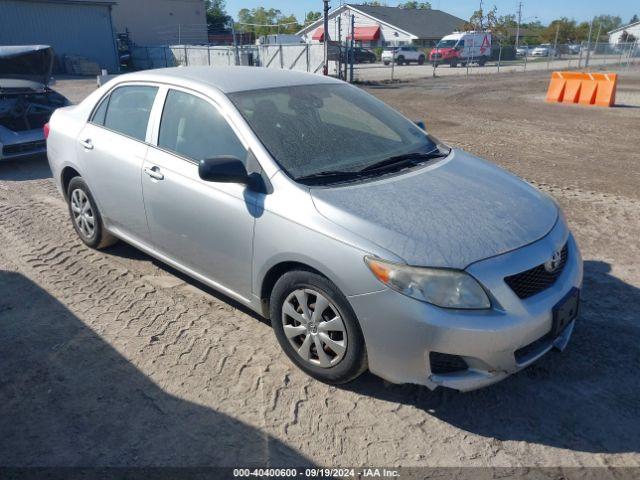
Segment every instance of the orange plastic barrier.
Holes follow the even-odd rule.
[[[609,73],[556,72],[552,72],[551,80],[548,89],[546,100],[548,102],[561,103],[578,103],[584,105],[592,105],[610,107],[614,105],[618,78],[617,74]]]

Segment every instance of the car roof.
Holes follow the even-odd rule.
[[[243,66],[223,67],[193,66],[191,67],[178,67],[149,70],[122,75],[117,78],[121,81],[153,81],[178,85],[185,83],[194,84],[200,84],[207,87],[213,87],[225,93],[230,93],[261,89],[290,86],[324,84],[342,84],[339,80],[317,74],[272,68],[251,67]]]

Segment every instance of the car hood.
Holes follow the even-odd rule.
[[[50,46],[44,45],[27,45],[23,46],[0,46],[0,88],[43,88],[47,86],[51,77],[54,55],[53,50]]]
[[[552,199],[519,178],[490,163],[456,149],[444,160],[420,169],[371,182],[327,188],[311,188],[311,195],[320,214],[337,224],[375,243],[398,256],[410,265],[458,268],[462,269],[477,261],[513,250],[540,239],[552,229],[558,219],[558,209]]]

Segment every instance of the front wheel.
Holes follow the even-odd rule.
[[[116,242],[118,240],[104,229],[102,218],[94,199],[86,183],[82,177],[73,177],[69,183],[67,190],[67,198],[70,216],[75,230],[82,241],[89,247],[98,249],[106,247]]]
[[[457,68],[458,64],[458,62],[455,58],[454,60],[451,60],[450,65],[451,68]]]
[[[363,335],[354,313],[346,298],[331,281],[313,272],[300,270],[286,273],[276,282],[270,298],[270,318],[277,340],[286,354],[298,367],[309,375],[321,381],[331,384],[341,384],[353,380],[367,369],[367,357]]]
[[[484,67],[487,62],[487,57],[484,57],[484,56],[479,59],[479,65],[480,67]]]
[[[395,62],[399,65],[403,65],[401,64],[405,63],[405,58],[403,56],[399,56],[397,59],[397,62]]]

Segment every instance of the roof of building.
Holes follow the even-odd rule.
[[[408,9],[396,7],[376,6],[357,4],[344,4],[333,11],[333,13],[345,8],[357,11],[375,20],[413,35],[418,38],[440,38],[462,28],[465,20],[440,10],[430,9]],[[323,18],[303,28],[301,32],[310,31],[322,24]]]
[[[352,8],[384,22],[397,27],[420,38],[424,38],[441,37],[461,29],[465,20],[440,10],[430,9],[410,9],[395,7],[363,5],[357,4],[349,4]]]
[[[630,23],[630,24],[619,27],[608,32],[609,34],[614,33],[619,31],[623,31],[628,29],[631,27],[633,27],[640,26],[640,21],[638,22]]]
[[[304,72],[269,68],[262,68],[239,66],[225,67],[193,66],[191,67],[176,67],[142,71],[118,76],[118,80],[143,81],[153,81],[172,84],[181,84],[181,80],[186,82],[199,84],[215,88],[225,93],[231,93],[252,90],[289,86],[334,83],[344,83],[333,78]]]

